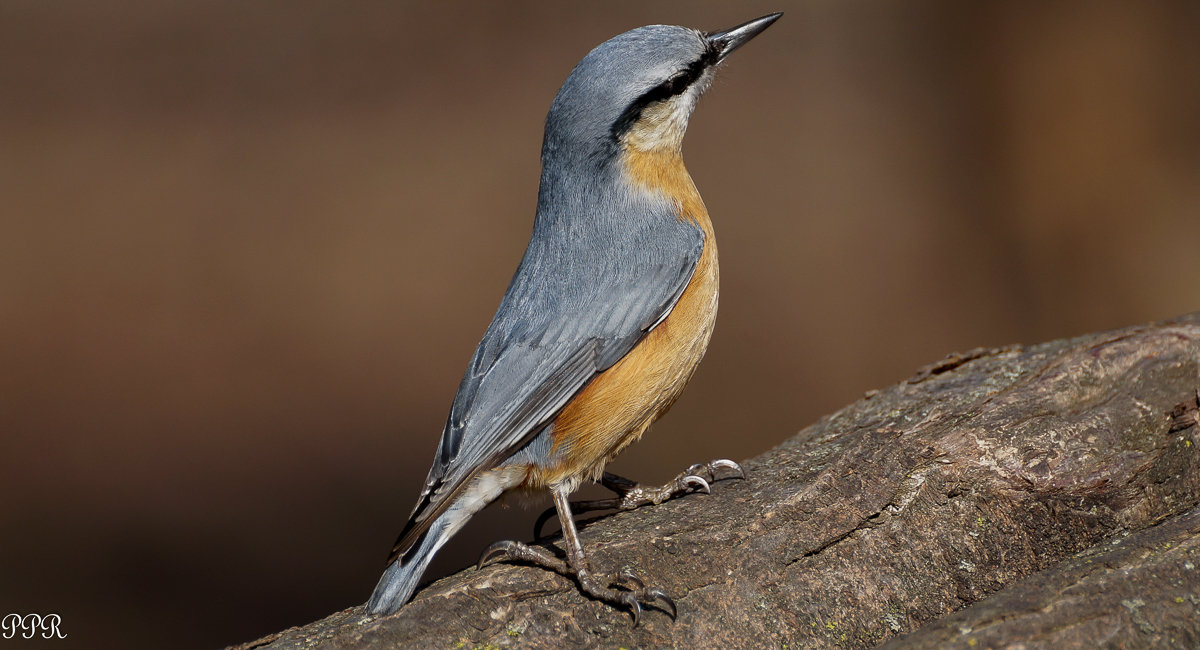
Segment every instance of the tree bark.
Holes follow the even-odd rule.
[[[594,520],[583,527],[582,541],[598,571],[629,567],[676,598],[678,619],[648,609],[636,628],[627,613],[583,597],[572,580],[532,566],[500,565],[463,571],[419,590],[413,601],[392,617],[365,617],[360,606],[238,647],[249,648],[469,647],[479,645],[645,647],[922,647],[1065,647],[1200,646],[1200,313],[1165,322],[1025,347],[1017,346],[952,355],[817,422],[769,452],[745,463],[747,480],[717,482],[711,492]],[[561,555],[561,538],[546,543]]]

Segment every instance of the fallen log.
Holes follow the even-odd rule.
[[[1025,347],[1015,346],[952,355],[817,422],[769,452],[744,463],[748,480],[719,482],[708,496],[697,495],[594,520],[583,527],[582,540],[598,570],[629,567],[676,597],[678,620],[649,609],[635,628],[627,613],[585,598],[571,580],[538,568],[508,564],[465,570],[419,590],[412,602],[392,617],[364,617],[360,606],[237,647],[247,649],[498,646],[757,647],[997,647],[1019,642],[1088,648],[1113,639],[1120,645],[1198,644],[1200,608],[1200,313],[1169,321]],[[545,544],[561,554],[561,538]]]

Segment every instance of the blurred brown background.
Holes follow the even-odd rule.
[[[423,480],[458,379],[522,252],[533,216],[544,111],[571,67],[588,49],[620,31],[657,21],[718,30],[779,8],[788,15],[730,60],[694,117],[684,152],[715,221],[722,255],[722,312],[708,359],[671,415],[616,462],[618,472],[661,481],[697,459],[755,456],[830,411],[955,350],[1056,338],[1200,310],[1200,4],[1193,2],[684,2],[528,3],[72,1],[0,0],[0,612],[57,612],[76,647],[209,647],[250,638],[364,601]],[[463,567],[493,538],[528,537],[536,511],[518,507],[487,511],[446,549],[433,574]]]

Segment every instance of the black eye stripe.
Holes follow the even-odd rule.
[[[702,56],[668,79],[644,93],[630,104],[612,126],[611,131],[614,138],[618,138],[637,122],[645,108],[654,103],[668,99],[684,92],[703,75],[706,70],[717,61],[719,53],[715,48],[709,47]]]

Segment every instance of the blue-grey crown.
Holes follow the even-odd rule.
[[[594,48],[574,68],[555,97],[547,118],[545,148],[565,155],[567,149],[594,154],[616,145],[618,137],[640,116],[641,108],[684,91],[718,60],[719,53],[701,32],[679,26],[649,25],[623,33]]]

